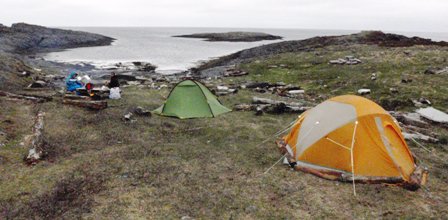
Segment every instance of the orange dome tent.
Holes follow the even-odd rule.
[[[332,98],[303,113],[292,127],[290,133],[278,142],[279,146],[291,165],[296,169],[316,175],[326,179],[370,183],[400,183],[414,190],[426,181],[427,171],[423,169],[417,169],[414,159],[403,137],[397,121],[379,105],[365,98],[351,95],[345,95]]]

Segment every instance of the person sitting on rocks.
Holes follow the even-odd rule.
[[[111,88],[115,88],[120,87],[120,84],[118,78],[115,73],[116,72],[113,72],[111,73],[110,82],[108,83],[108,87]]]
[[[66,88],[68,92],[71,92],[76,91],[77,88],[82,88],[83,86],[84,85],[80,82],[79,82],[77,78],[78,74],[79,73],[73,72],[66,78]]]
[[[110,82],[107,84],[110,89],[109,99],[120,99],[121,97],[119,85],[120,87],[120,84],[118,78],[114,72],[112,72],[111,75]]]

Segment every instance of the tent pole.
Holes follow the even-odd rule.
[[[353,134],[351,147],[350,151],[351,155],[351,160],[352,176],[352,180],[353,190],[354,196],[356,196],[356,192],[355,179],[354,162],[354,155],[353,151],[355,140],[355,136],[358,123],[358,121],[355,122],[354,130]]]

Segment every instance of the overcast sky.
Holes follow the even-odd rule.
[[[0,23],[7,25],[18,22],[24,22],[49,26],[163,26],[186,27],[244,27],[267,28],[301,28],[324,29],[373,30],[415,31],[448,32],[448,0],[1,0],[0,7]]]

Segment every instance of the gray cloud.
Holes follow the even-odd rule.
[[[198,27],[249,27],[292,28],[335,29],[350,29],[357,30],[364,29],[414,31],[448,32],[447,18],[448,1],[442,0],[337,0],[125,0],[72,0],[68,1],[54,0],[2,0],[0,11],[0,23],[9,25],[16,22],[25,22],[51,26],[175,26]]]

